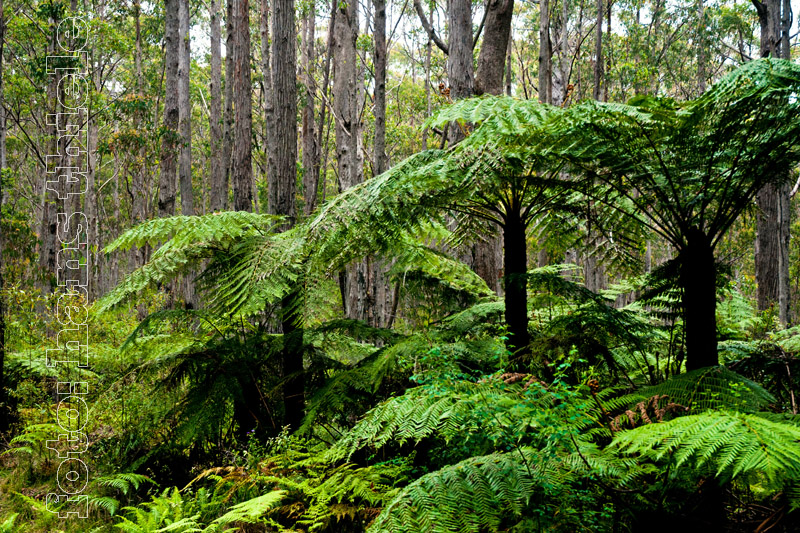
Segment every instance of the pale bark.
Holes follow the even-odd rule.
[[[228,185],[226,180],[225,163],[223,158],[222,107],[221,66],[221,17],[219,0],[211,0],[210,9],[211,35],[210,50],[211,54],[210,63],[210,132],[211,158],[210,181],[211,190],[210,201],[210,208],[212,212],[225,210],[227,206],[228,192]]]
[[[274,183],[277,178],[276,161],[277,131],[275,125],[275,110],[273,76],[269,36],[270,32],[270,9],[268,0],[261,0],[260,13],[261,68],[262,72],[262,83],[264,94],[264,115],[266,131],[265,140],[265,150],[267,158],[268,202],[268,210],[274,202]]]

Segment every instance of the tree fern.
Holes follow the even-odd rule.
[[[725,481],[742,475],[760,473],[764,475],[774,484],[781,484],[787,481],[800,479],[800,430],[797,426],[776,422],[754,414],[725,411],[706,411],[699,414],[680,417],[664,423],[645,425],[618,434],[610,446],[623,453],[639,455],[652,460],[671,460],[678,466],[689,464],[699,466],[708,465]]]

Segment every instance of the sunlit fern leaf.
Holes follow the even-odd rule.
[[[709,465],[722,480],[729,480],[741,475],[756,473],[764,474],[771,482],[779,485],[788,480],[800,481],[800,430],[797,426],[773,421],[757,415],[737,412],[709,410],[699,414],[680,417],[667,422],[644,425],[634,429],[618,433],[611,445],[622,453],[637,455],[654,460],[671,460],[679,467],[683,465]]]
[[[15,523],[18,513],[13,513],[9,514],[1,524],[0,522],[0,533],[14,533],[15,529]]]
[[[232,506],[226,513],[214,520],[214,524],[224,525],[237,522],[254,523],[267,512],[279,504],[287,493],[284,491],[272,491],[255,498],[250,499]]]
[[[113,516],[119,508],[120,502],[114,498],[106,496],[89,496],[88,502],[89,507],[95,509],[104,509],[109,515]]]
[[[145,475],[133,473],[118,473],[112,475],[102,476],[95,479],[94,482],[102,486],[106,486],[111,487],[119,491],[125,495],[129,495],[134,491],[138,490],[140,486],[146,483],[157,485],[152,479]]]

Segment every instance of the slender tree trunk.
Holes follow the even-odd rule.
[[[759,310],[764,310],[777,306],[777,314],[782,324],[787,324],[789,317],[789,252],[790,230],[789,183],[766,185],[757,195],[757,204],[760,211],[757,220],[757,233],[755,249],[755,258],[757,289],[757,303]],[[788,40],[790,11],[789,3],[782,0],[766,0],[762,3],[757,0],[752,0],[758,14],[761,30],[760,53],[762,57],[789,58]],[[782,171],[786,179],[789,170]],[[788,181],[784,179],[775,181]]]
[[[268,0],[261,0],[260,30],[262,59],[262,75],[264,94],[266,134],[265,139],[266,146],[268,183],[273,183],[277,179],[276,160],[276,151],[278,143],[278,131],[275,124],[276,119],[275,110],[274,85],[269,36],[270,28],[270,9]],[[276,192],[270,184],[268,188],[269,197],[268,204],[274,204],[276,200],[273,196]]]
[[[178,166],[179,182],[181,201],[181,211],[183,215],[190,216],[195,215],[191,168],[192,158],[191,131],[190,71],[191,60],[189,0],[179,0],[179,55],[178,78],[178,95],[180,148]],[[182,284],[182,289],[185,307],[190,309],[194,307],[195,295],[193,278],[193,273],[189,272]]]
[[[43,277],[41,287],[43,295],[47,295],[51,293],[55,284],[56,262],[56,256],[58,247],[57,230],[57,214],[63,211],[63,194],[62,179],[51,182],[50,187],[45,183],[42,190],[42,217],[39,236],[41,240],[39,258],[39,266]],[[59,124],[53,123],[48,132],[53,141],[49,153],[55,155],[53,163],[48,165],[48,180],[58,176],[58,168],[66,166],[62,163],[64,143],[59,137]],[[48,80],[47,91],[47,105],[56,112],[58,105],[59,87],[57,76],[51,73]],[[53,55],[57,49],[56,44],[57,21],[50,18],[51,33],[48,44],[48,54]]]
[[[432,40],[429,38],[426,45],[425,62],[425,87],[426,109],[426,116],[431,116],[432,111],[431,90],[431,67],[432,45]],[[422,136],[422,149],[423,151],[428,149],[428,138],[429,128],[424,128]]]
[[[527,257],[526,226],[520,218],[519,213],[515,211],[508,214],[504,228],[504,264],[505,318],[509,331],[509,336],[506,343],[509,351],[526,353],[530,340],[528,329],[527,298]]]
[[[684,325],[687,351],[686,366],[688,371],[719,364],[717,347],[716,308],[716,274],[714,254],[710,239],[700,230],[694,228],[687,234],[687,246],[679,252],[680,268],[679,278],[682,291],[682,301],[684,312]]]
[[[180,55],[179,22],[179,0],[165,0],[165,93],[163,126],[160,162],[159,198],[158,203],[160,217],[171,216],[175,214],[176,189],[176,159],[179,119],[178,72]]]
[[[374,69],[375,73],[375,107],[374,172],[376,176],[381,174],[388,168],[385,144],[386,128],[386,87],[387,53],[386,30],[386,5],[385,0],[374,0],[375,18],[374,34],[375,44]]]
[[[358,107],[358,76],[356,46],[358,27],[358,14],[356,2],[338,4],[334,22],[334,37],[333,58],[334,62],[333,105],[339,185],[339,190],[343,191],[363,182],[363,170],[360,163],[359,148],[360,129]],[[361,262],[348,268],[341,282],[344,312],[348,318],[366,320],[367,280],[365,263]]]
[[[697,0],[696,11],[697,9],[697,36],[696,40],[697,52],[697,60],[698,70],[697,74],[698,82],[698,91],[700,95],[705,92],[707,84],[707,56],[708,50],[706,38],[705,0]]]
[[[330,117],[326,115],[329,107],[325,102],[328,98],[330,78],[330,73],[335,40],[334,38],[335,22],[338,0],[331,0],[331,7],[326,51],[323,74],[323,81],[321,91],[321,103],[317,127],[317,137],[316,144],[317,156],[315,160],[316,164],[313,168],[313,175],[318,190],[320,181],[322,178],[322,195],[321,204],[325,201],[326,180],[328,151],[328,137],[324,136],[326,131],[329,136],[330,130]],[[323,153],[325,159],[324,164],[322,161]],[[321,178],[321,172],[325,173]],[[323,147],[323,136],[324,138],[324,150]]]
[[[553,54],[552,43],[550,35],[550,0],[540,0],[539,52],[538,63],[538,93],[540,103],[553,104],[553,82],[552,59]],[[538,242],[537,263],[539,267],[547,265],[549,261],[546,248],[546,240],[544,236],[540,236]]]
[[[316,206],[319,174],[315,171],[319,166],[319,159],[320,153],[317,144],[315,121],[315,96],[316,90],[315,69],[316,62],[315,39],[315,30],[316,23],[314,2],[312,2],[306,15],[303,20],[304,31],[302,56],[305,85],[305,99],[302,117],[303,167],[303,180],[304,212],[306,216],[310,215]]]
[[[191,61],[189,32],[190,28],[189,0],[179,0],[179,51],[178,84],[179,130],[181,140],[179,158],[179,178],[182,215],[194,215],[194,198],[192,186],[191,165],[192,154],[191,139],[191,113],[190,90],[190,65]]]
[[[210,8],[211,34],[210,49],[211,53],[210,66],[211,71],[210,92],[210,133],[211,155],[210,183],[211,187],[210,208],[212,212],[225,210],[227,206],[228,190],[225,168],[225,162],[223,158],[222,109],[221,66],[221,17],[219,0],[211,0]]]
[[[595,58],[594,69],[593,99],[601,101],[603,81],[603,52],[602,48],[603,26],[603,14],[604,0],[597,0],[596,7],[595,48],[594,54]]]
[[[234,195],[234,208],[238,211],[251,211],[253,203],[252,137],[252,115],[249,12],[249,0],[233,0],[234,44],[233,86],[235,114],[234,123],[234,142],[232,158],[232,179]]]
[[[234,141],[234,133],[233,129],[234,119],[234,77],[235,37],[235,22],[233,12],[235,0],[227,0],[226,15],[226,44],[224,100],[223,145],[222,157],[224,169],[224,186],[226,193],[225,206],[229,207],[229,200],[227,196],[232,174],[232,149]]]
[[[539,40],[539,91],[539,101],[543,103],[553,103],[552,92],[552,46],[550,36],[550,4],[549,0],[540,0],[540,17]]]
[[[294,225],[296,218],[295,196],[296,186],[297,139],[296,126],[297,100],[296,73],[296,36],[294,20],[294,0],[274,0],[272,72],[274,81],[273,104],[275,115],[276,144],[275,149],[275,175],[269,181],[269,213],[287,216],[289,220],[287,227]],[[301,425],[305,407],[304,395],[305,381],[303,371],[303,355],[302,330],[297,324],[295,307],[302,295],[299,283],[297,288],[283,299],[282,306],[283,355],[282,359],[284,382],[283,386],[284,422],[296,430]]]

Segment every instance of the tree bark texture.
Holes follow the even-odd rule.
[[[179,0],[165,0],[165,93],[160,162],[159,197],[158,204],[160,218],[175,215],[176,189],[176,161],[179,136],[178,132],[179,120],[178,75],[180,55],[179,22]]]
[[[221,16],[219,0],[211,0],[210,9],[211,36],[210,49],[211,54],[210,63],[210,136],[211,157],[210,180],[211,191],[210,200],[210,208],[212,212],[225,210],[227,206],[228,194],[228,184],[226,180],[225,163],[223,157],[222,108],[221,48]]]
[[[252,113],[249,14],[249,0],[233,0],[234,43],[233,64],[234,131],[234,141],[232,157],[232,181],[234,193],[234,209],[238,211],[251,211],[253,202],[252,139]]]

